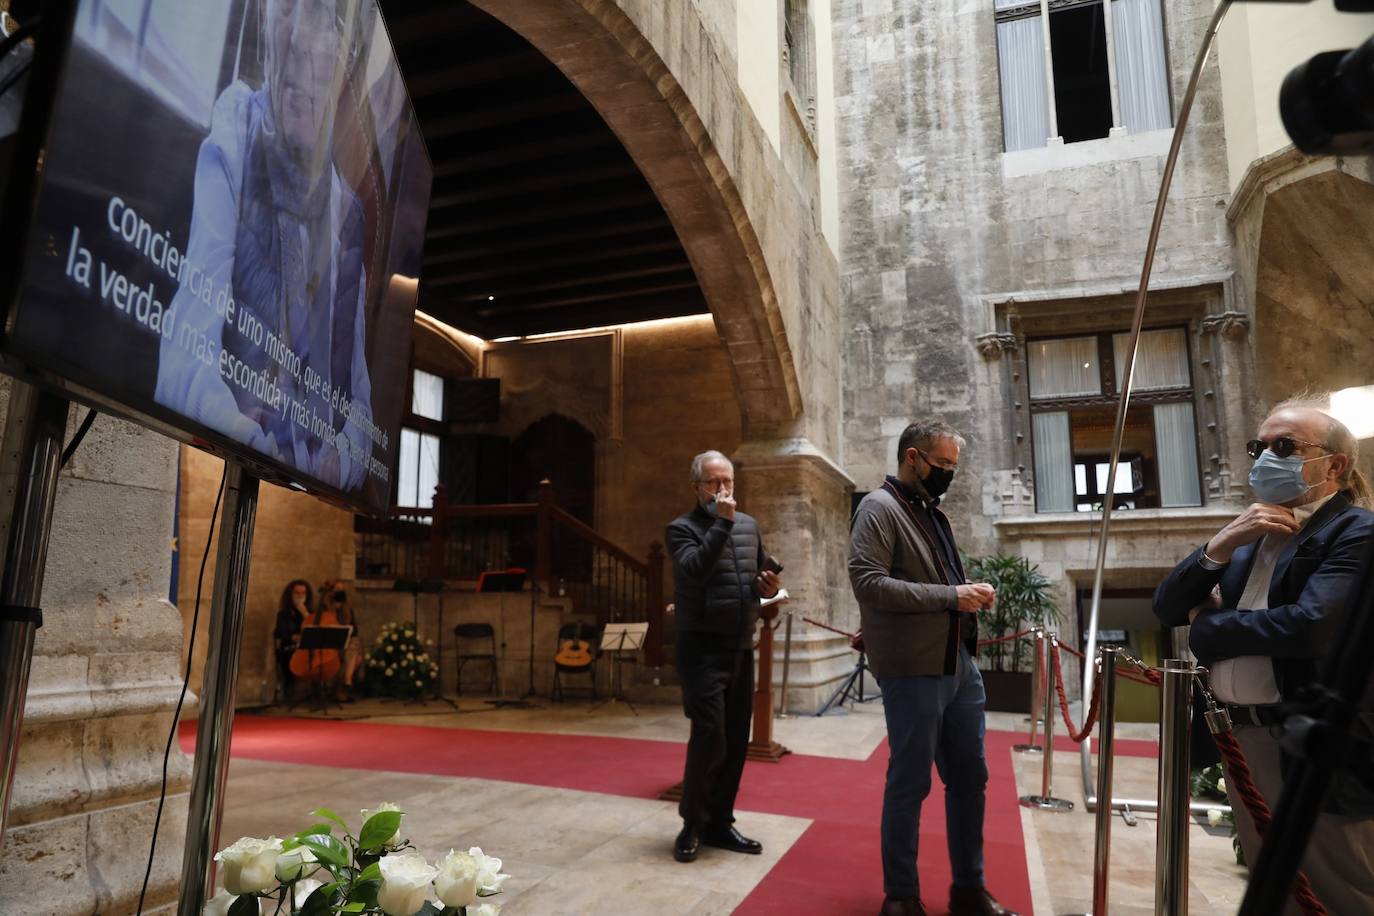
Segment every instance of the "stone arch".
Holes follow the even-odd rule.
[[[614,0],[530,0],[516,4],[501,0],[469,0],[527,40],[556,66],[596,109],[639,168],[675,228],[727,350],[745,429],[777,429],[798,417],[802,410],[801,391],[777,296],[760,241],[734,179],[698,111],[657,50]]]

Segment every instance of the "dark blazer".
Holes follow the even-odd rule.
[[[1254,561],[1257,543],[1236,549],[1229,564],[1221,570],[1206,570],[1199,561],[1205,546],[1200,547],[1174,569],[1154,594],[1154,612],[1167,627],[1188,625],[1188,611],[1204,602],[1216,584],[1221,586],[1222,608],[1201,614],[1190,628],[1189,646],[1204,667],[1218,660],[1244,656],[1270,656],[1278,688],[1285,701],[1296,700],[1301,689],[1316,680],[1320,664],[1341,636],[1346,608],[1374,533],[1374,513],[1352,505],[1344,493],[1337,493],[1314,514],[1278,557],[1268,596],[1269,608],[1254,610],[1237,607]],[[1336,780],[1326,808],[1350,814],[1374,814],[1374,774],[1366,772],[1355,780]],[[1370,735],[1374,714],[1366,700],[1356,723],[1356,733]]]
[[[675,625],[677,631],[713,634],[736,648],[749,649],[753,647],[754,627],[760,611],[760,598],[755,589],[755,582],[766,556],[755,519],[737,511],[733,521],[719,518],[698,507],[674,520],[666,528],[665,539],[672,562],[674,583]]]

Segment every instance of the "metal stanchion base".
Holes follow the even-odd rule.
[[[1045,810],[1068,811],[1074,809],[1074,803],[1069,800],[1043,796],[1032,795],[1019,797],[1020,806]]]
[[[1043,749],[1040,745],[1030,744],[1017,744],[1012,747],[1014,752],[1021,753],[1043,753]]]

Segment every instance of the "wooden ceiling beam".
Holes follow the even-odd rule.
[[[648,213],[636,219],[631,213],[626,218],[599,226],[560,227],[554,232],[525,232],[512,236],[486,238],[477,243],[445,246],[441,243],[426,246],[423,264],[426,268],[453,263],[481,263],[495,261],[503,256],[523,253],[526,260],[534,260],[574,249],[580,245],[601,244],[607,246],[618,244],[617,239],[631,240],[649,235],[658,236],[665,232],[675,240],[677,236],[661,210],[655,214]]]

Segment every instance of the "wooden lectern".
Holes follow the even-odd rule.
[[[752,736],[748,748],[748,759],[775,763],[792,751],[773,739],[774,706],[772,692],[772,670],[775,621],[778,616],[780,604],[787,600],[787,593],[783,589],[775,598],[765,602],[759,613],[763,623],[760,630],[756,684],[753,700],[753,713]]]

